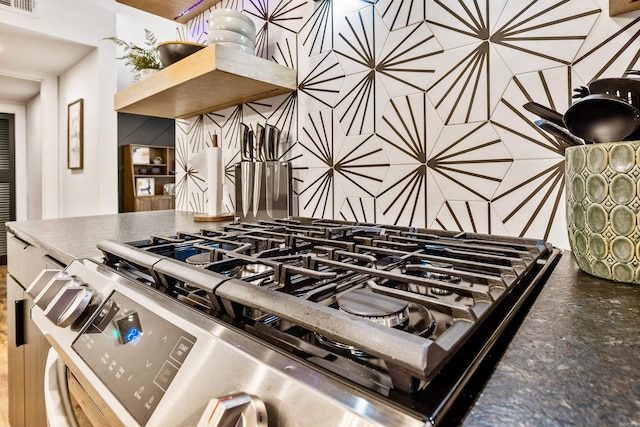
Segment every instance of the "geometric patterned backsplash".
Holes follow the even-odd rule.
[[[270,123],[282,129],[280,159],[292,162],[298,215],[539,238],[563,248],[569,248],[566,229],[564,183],[564,145],[535,126],[536,117],[521,107],[532,100],[563,112],[571,105],[573,90],[597,78],[622,76],[625,71],[637,68],[640,54],[640,12],[608,17],[608,0],[466,0],[454,1],[432,0],[223,0],[214,7],[241,10],[255,22],[257,30],[255,55],[297,69],[297,91],[283,95],[176,122],[177,210],[204,212],[206,183],[188,161],[210,144],[214,133],[223,149],[226,172],[224,203],[229,212],[235,212],[234,165],[240,161],[239,138],[240,124]],[[177,39],[206,43],[209,10],[183,25],[177,24]]]

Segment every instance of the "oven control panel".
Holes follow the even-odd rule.
[[[139,423],[143,425],[147,422],[195,344],[195,337],[148,310],[140,304],[117,292],[113,292],[73,344],[72,348],[77,353]]]

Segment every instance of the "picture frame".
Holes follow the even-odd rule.
[[[68,169],[83,169],[83,104],[84,102],[82,98],[68,104],[68,148],[67,153]]]
[[[150,164],[150,151],[149,147],[137,147],[133,146],[132,149],[132,164]]]
[[[136,178],[136,197],[147,196],[151,196],[155,195],[155,178]]]

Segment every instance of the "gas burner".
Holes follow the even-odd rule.
[[[430,279],[442,281],[449,283],[459,283],[463,280],[459,277],[454,276],[447,274],[435,273],[431,272],[426,276]]]
[[[262,285],[273,282],[273,275],[274,271],[273,267],[257,263],[253,263],[249,264],[245,264],[237,266],[227,271],[221,272],[226,276],[241,280],[258,285]]]
[[[211,258],[212,254],[208,252],[203,252],[188,257],[185,260],[186,263],[197,266],[204,266],[211,263],[212,259]]]
[[[375,293],[368,289],[361,288],[347,292],[338,299],[338,306],[340,310],[368,320],[379,325],[399,329],[411,334],[425,337],[429,337],[435,332],[437,325],[436,320],[428,309],[421,305],[388,296]],[[315,337],[322,343],[337,350],[346,351],[355,357],[364,358],[371,358],[372,356],[354,346],[336,341],[316,332]]]
[[[343,311],[366,319],[378,324],[389,327],[397,327],[402,325],[408,321],[409,317],[408,302],[383,295],[377,294],[368,289],[356,289],[341,296],[338,300],[338,306]]]
[[[453,294],[453,291],[446,289],[434,287],[429,288],[429,290],[432,295],[441,296],[448,296]]]

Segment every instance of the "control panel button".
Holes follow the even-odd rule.
[[[193,343],[186,339],[185,337],[181,337],[174,348],[170,356],[180,364],[183,364],[186,358],[191,350]]]
[[[155,378],[154,381],[163,391],[166,391],[168,387],[171,383],[175,377],[179,369],[168,361],[165,362]]]
[[[58,326],[63,327],[71,325],[75,320],[79,318],[82,313],[87,307],[93,295],[93,291],[88,287],[80,285],[78,281],[74,279],[68,281],[57,293],[48,305],[44,311],[45,316]]]
[[[48,283],[55,277],[67,273],[63,273],[62,270],[56,269],[43,269],[39,274],[33,281],[26,291],[28,295],[35,299],[45,288]]]
[[[116,321],[116,323],[118,330],[118,336],[121,343],[125,344],[131,342],[136,343],[140,338],[143,332],[141,323],[137,312],[133,312]]]

